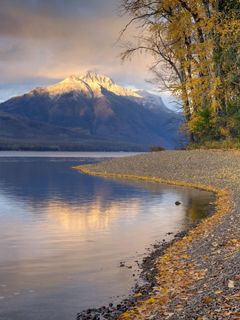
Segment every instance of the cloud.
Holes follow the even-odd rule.
[[[139,86],[144,86],[151,60],[149,56],[139,55],[130,62],[122,64],[119,57],[122,49],[119,43],[115,44],[120,32],[126,22],[126,17],[119,17],[119,0],[50,0],[1,0],[0,23],[0,71],[1,75],[0,84],[0,96],[3,91],[2,84],[12,85],[13,91],[27,79],[32,79],[33,85],[38,78],[46,79],[46,84],[65,77],[71,74],[84,72],[89,69],[107,74],[123,84]],[[134,37],[137,32],[136,28],[129,31],[129,36]]]

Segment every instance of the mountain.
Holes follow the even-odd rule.
[[[153,94],[145,90],[135,90],[135,92],[138,96],[134,98],[136,102],[140,103],[145,108],[155,113],[157,113],[159,114],[163,112],[164,113],[169,113],[173,115],[173,111],[167,108],[164,103],[162,99],[159,95]]]
[[[0,149],[8,148],[29,149],[42,149],[93,150],[145,150],[151,145],[158,145],[172,149],[179,146],[181,137],[178,130],[183,121],[182,115],[169,110],[164,104],[161,97],[142,90],[131,90],[118,85],[109,77],[91,72],[89,72],[82,76],[71,76],[56,84],[45,88],[37,88],[26,94],[11,99],[0,104]]]

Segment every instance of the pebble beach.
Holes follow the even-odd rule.
[[[156,285],[148,297],[141,298],[141,292],[137,302],[117,318],[122,319],[169,319],[173,320],[186,319],[206,320],[215,319],[228,319],[235,320],[240,319],[240,190],[240,151],[196,150],[193,151],[167,151],[152,153],[106,161],[95,165],[89,165],[76,168],[88,174],[122,178],[148,180],[162,183],[189,186],[215,192],[217,196],[215,213],[186,234],[183,238],[173,242],[159,257],[155,257],[156,279]]]

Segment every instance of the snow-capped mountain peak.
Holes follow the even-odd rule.
[[[142,98],[136,91],[129,89],[123,87],[116,84],[111,78],[104,75],[89,71],[83,75],[72,75],[68,77],[62,81],[56,84],[50,86],[46,88],[46,92],[53,97],[72,92],[76,94],[80,93],[85,95],[87,97],[98,97],[102,96],[102,89],[104,89],[119,96],[133,97],[138,98]]]
[[[86,83],[78,76],[73,75],[68,77],[62,81],[53,85],[47,87],[46,89],[47,93],[51,96],[57,96],[71,92],[78,92],[87,96],[92,97],[93,93],[91,89]]]
[[[82,80],[86,82],[90,82],[97,83],[100,85],[105,86],[111,86],[116,84],[114,82],[110,77],[100,74],[90,71],[88,71],[85,75],[81,77]]]
[[[14,145],[17,139],[20,146],[30,145],[42,147],[57,148],[61,151],[63,146],[68,150],[72,149],[77,150],[126,150],[122,147],[127,144],[127,148],[138,148],[138,150],[146,150],[149,145],[161,145],[167,148],[173,148],[179,145],[178,129],[184,120],[182,116],[168,110],[164,105],[160,97],[145,91],[134,91],[118,85],[108,77],[94,73],[90,72],[83,75],[73,75],[54,85],[44,88],[37,88],[21,96],[13,98],[1,104],[0,125],[0,134],[7,137],[7,144]]]

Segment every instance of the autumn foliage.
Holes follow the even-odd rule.
[[[136,43],[130,45],[123,54],[123,58],[127,58],[138,50],[146,51],[152,54],[154,61],[152,68],[159,85],[168,89],[181,101],[186,118],[186,126],[190,134],[192,141],[199,142],[206,140],[240,139],[240,4],[240,0],[123,0],[123,7],[126,13],[130,14],[130,24],[136,22],[142,31],[142,35],[138,38]]]

